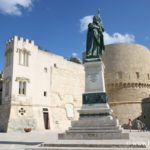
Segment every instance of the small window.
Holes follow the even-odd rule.
[[[150,79],[150,74],[147,74],[147,77],[149,81]]]
[[[57,68],[57,64],[54,64],[54,67]]]
[[[22,82],[20,80],[19,83],[19,94],[21,94],[21,90],[22,88],[21,85],[22,87]]]
[[[43,111],[48,111],[48,108],[43,108]]]
[[[45,90],[44,92],[44,96],[47,96],[47,92]]]
[[[47,72],[47,68],[45,67],[44,66],[44,71]]]
[[[19,65],[29,66],[29,53],[26,51],[24,51],[20,50],[19,53]]]
[[[28,59],[29,55],[26,51],[24,54],[24,65],[27,66],[28,66]]]
[[[26,95],[26,81],[19,81],[19,94]]]
[[[136,76],[138,80],[140,76],[138,71],[137,73],[136,71]]]
[[[23,87],[22,94],[25,95],[26,95],[26,82],[23,82]]]

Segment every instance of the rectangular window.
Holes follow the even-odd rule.
[[[54,67],[57,68],[57,64],[54,64]]]
[[[29,59],[28,56],[29,58],[29,53],[26,51],[22,51],[21,49],[19,52],[19,64],[21,65],[28,66],[29,62],[28,63]]]
[[[45,67],[44,66],[44,71],[47,72],[47,68]]]
[[[147,77],[149,81],[150,79],[150,74],[147,74]]]
[[[45,90],[44,92],[44,96],[47,96],[47,92]]]
[[[19,81],[19,94],[22,95],[26,95],[26,81]]]
[[[136,76],[138,80],[140,76],[138,71],[137,73],[136,71]]]
[[[26,82],[23,82],[23,92],[22,90],[23,95],[26,95]]]
[[[19,51],[19,64],[22,65],[23,65],[24,60],[23,59],[23,52],[21,51]]]
[[[28,55],[29,57],[28,53],[25,53],[25,66],[28,66]]]
[[[21,94],[22,88],[22,81],[19,81],[19,94]]]

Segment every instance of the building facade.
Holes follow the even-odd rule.
[[[70,121],[78,118],[77,110],[80,108],[81,104],[82,94],[84,90],[84,70],[82,65],[71,62],[64,59],[63,57],[41,50],[33,41],[15,36],[6,43],[5,57],[5,65],[3,79],[3,87],[2,102],[0,106],[0,125],[0,130],[5,131],[22,130],[25,128],[31,128],[37,130],[49,129],[54,130],[64,130],[70,125]]]

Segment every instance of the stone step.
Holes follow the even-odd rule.
[[[61,133],[58,135],[58,139],[65,140],[84,140],[82,139],[87,140],[105,140],[120,139],[129,139],[129,134],[127,133],[123,133],[119,131],[105,132],[107,131],[103,132],[84,132],[78,131],[80,132],[74,131],[75,132],[69,131],[64,132],[66,133]]]
[[[122,142],[120,140],[120,143],[116,142],[112,143],[108,141],[106,144],[106,142],[98,143],[99,142],[92,143],[89,141],[88,140],[85,144],[85,141],[81,143],[80,141],[72,142],[65,140],[64,142],[52,143],[45,143],[35,147],[36,146],[28,148],[24,149],[26,150],[134,150],[132,149],[139,150],[148,150],[148,148],[146,148],[146,144],[142,142],[137,143],[133,144],[129,142],[130,143]]]
[[[80,148],[68,147],[60,147],[62,148],[58,147],[38,147],[36,148],[25,148],[25,150],[134,150],[132,149],[139,150],[150,150],[149,148],[82,148],[78,147]]]
[[[84,120],[72,121],[71,124],[72,127],[91,127],[89,126],[96,127],[110,127],[117,126],[117,122],[116,122],[113,120],[106,120],[108,121],[104,120],[100,120],[96,119],[94,120],[86,119]]]
[[[66,133],[71,133],[69,132],[74,133],[120,133],[123,131],[119,129],[117,130],[110,130],[112,129],[108,130],[110,129],[106,130],[99,130],[95,129],[97,130],[67,130]]]
[[[48,143],[41,144],[41,147],[72,147],[76,148],[74,147],[86,148],[84,147],[91,148],[95,148],[93,147],[102,148],[119,148],[117,147],[126,148],[146,148],[146,144],[142,143],[144,144],[141,143],[137,144],[139,143],[134,144],[130,143],[129,144],[120,142],[120,144],[118,143],[109,143],[109,140],[108,143],[104,143],[98,144],[100,143],[96,144],[97,143],[93,144],[89,143],[84,143],[80,144],[82,143],[77,143],[79,141],[76,141],[76,143],[58,143],[59,144],[52,143],[48,144]]]
[[[92,116],[88,114],[81,114],[80,118],[78,119],[81,120],[89,120],[96,121],[94,120],[98,121],[97,120],[104,122],[103,121],[107,122],[105,121],[109,121],[109,122],[113,120],[114,120],[115,123],[116,121],[117,120],[113,119],[112,118],[110,115],[106,116],[99,116],[99,114],[92,114]]]
[[[69,130],[110,130],[108,129],[112,130],[116,129],[114,130],[118,129],[116,130],[121,129],[122,129],[120,125],[118,126],[105,126],[101,127],[103,126],[97,127],[69,127]]]

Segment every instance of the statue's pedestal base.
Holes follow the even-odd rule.
[[[122,133],[122,129],[118,123],[118,121],[117,119],[112,117],[111,114],[112,112],[108,104],[96,104],[92,105],[83,105],[82,109],[80,111],[79,109],[80,117],[78,121],[72,121],[72,127],[71,127],[64,133],[59,134],[58,137],[59,139],[78,140],[90,140],[109,139],[129,139],[129,134],[127,133]]]
[[[83,105],[81,109],[80,111],[79,109],[79,120],[77,121],[72,121],[71,127],[64,133],[62,133],[58,135],[59,139],[67,139],[71,140],[75,139],[80,140],[89,140],[110,139],[129,139],[129,134],[127,133],[123,133],[117,119],[112,117],[112,111],[109,106],[107,102],[108,101],[106,92],[105,91],[104,69],[104,65],[102,61],[93,61],[91,62],[87,62],[84,64],[85,70],[85,92],[83,95]]]

